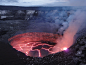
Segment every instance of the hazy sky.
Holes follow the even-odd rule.
[[[78,5],[83,6],[86,4],[86,1],[84,0],[0,0],[0,5],[9,5],[22,6],[80,6]]]

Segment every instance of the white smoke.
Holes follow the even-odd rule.
[[[86,15],[86,12],[81,10],[79,10],[75,12],[74,15],[71,16],[71,14],[68,19],[69,25],[69,26],[66,30],[63,35],[63,38],[58,41],[57,40],[57,44],[53,49],[54,52],[58,52],[58,47],[62,49],[62,48],[67,47],[68,48],[72,45],[74,41],[74,37],[76,34],[76,32],[77,34],[79,30],[85,28],[86,22],[86,17],[85,19]],[[60,49],[59,51],[61,51]]]

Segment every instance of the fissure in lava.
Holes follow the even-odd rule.
[[[8,42],[9,40],[11,47],[12,45],[14,49],[15,47],[15,49],[24,53],[28,56],[33,57],[43,57],[50,54],[54,53],[52,50],[53,47],[57,44],[56,41],[58,38],[58,37],[62,36],[60,35],[51,33],[39,32],[27,32],[29,33],[25,33],[17,35],[16,35],[8,39]]]

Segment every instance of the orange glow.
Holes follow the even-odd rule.
[[[12,45],[14,49],[15,47],[15,49],[24,53],[28,56],[35,57],[43,57],[47,55],[55,53],[56,52],[53,52],[52,48],[56,45],[54,44],[53,43],[56,43],[57,45],[56,40],[60,37],[62,36],[60,35],[51,33],[39,32],[28,32],[30,33],[25,33],[14,36],[8,39],[8,42],[9,40],[11,47]],[[50,44],[51,41],[52,43]],[[47,43],[48,41],[49,43]]]

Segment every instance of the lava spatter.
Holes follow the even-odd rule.
[[[25,33],[14,36],[8,39],[8,42],[9,40],[11,47],[12,45],[14,49],[15,47],[15,49],[24,53],[28,56],[35,57],[43,57],[50,54],[54,53],[52,50],[52,49],[55,45],[56,44],[56,40],[60,37],[60,35],[51,33],[39,32],[27,32],[29,33]]]

